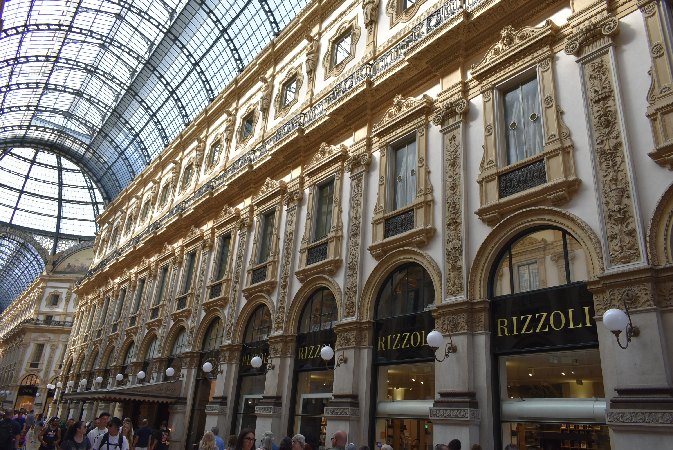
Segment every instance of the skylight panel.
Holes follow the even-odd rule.
[[[32,212],[35,204],[31,201],[33,197],[28,201],[22,198],[21,207],[27,206],[30,208],[30,212],[22,209],[16,209],[12,223],[12,224],[30,228],[46,230],[56,230],[56,216],[49,216]]]
[[[96,227],[94,221],[87,221],[68,219],[62,219],[61,224],[61,232],[65,234],[77,235],[82,236],[94,236],[96,232]]]

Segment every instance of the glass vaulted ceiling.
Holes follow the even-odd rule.
[[[0,127],[0,222],[58,233],[56,223],[61,223],[61,232],[92,236],[96,230],[90,216],[112,199],[194,119],[205,107],[297,14],[309,1],[302,0],[5,0],[0,23]],[[15,269],[33,264],[37,255],[30,245],[19,246],[21,251],[13,251],[15,243],[4,234],[0,256],[0,291],[16,281],[10,279]],[[71,188],[90,197],[68,203],[76,210],[44,214],[44,203],[55,199],[54,192],[65,192]],[[42,171],[49,166],[52,176],[44,186],[33,191],[17,186],[18,181],[31,179],[30,171]]]

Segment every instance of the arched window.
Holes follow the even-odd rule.
[[[433,283],[426,271],[419,264],[412,263],[401,266],[391,273],[383,284],[379,292],[376,310],[376,319],[384,319],[423,312],[429,306],[433,303],[435,294]]]
[[[31,386],[35,385],[35,386],[39,385],[39,378],[38,376],[33,374],[29,374],[23,378],[20,384],[24,386]]]
[[[321,288],[314,293],[307,301],[302,312],[299,324],[299,333],[305,333],[318,331],[332,328],[337,319],[337,307],[334,295],[328,288]]]
[[[91,356],[89,370],[93,370],[93,369],[97,368],[97,363],[99,363],[98,359],[99,359],[100,352],[97,349],[96,352]]]
[[[543,228],[529,231],[512,240],[503,250],[491,274],[490,293],[491,297],[514,294],[565,285],[588,279],[587,258],[585,251],[576,239],[564,230],[555,228]]]
[[[221,344],[223,336],[224,330],[222,322],[219,318],[215,318],[210,324],[204,336],[201,349],[204,352],[218,350]]]
[[[181,355],[185,351],[187,346],[186,337],[186,331],[183,327],[177,335],[175,339],[169,356],[174,357]]]
[[[147,349],[144,360],[147,361],[151,360],[159,356],[159,342],[155,335],[155,337],[152,340]]]
[[[267,339],[270,333],[272,324],[269,310],[266,306],[260,305],[253,313],[246,328],[244,342],[249,343],[262,341]]]
[[[123,362],[123,366],[127,366],[131,364],[135,356],[135,343],[133,342],[128,346]]]

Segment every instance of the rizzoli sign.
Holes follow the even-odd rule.
[[[539,349],[547,349],[598,344],[595,319],[594,318],[593,298],[583,282],[571,285],[533,292],[516,294],[500,297],[492,301],[492,318],[494,349],[496,353],[514,352]]]

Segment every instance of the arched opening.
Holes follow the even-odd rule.
[[[195,384],[190,423],[190,430],[188,442],[188,448],[192,448],[197,445],[204,432],[206,417],[206,405],[213,400],[215,390],[216,374],[219,370],[219,349],[223,339],[224,331],[223,322],[219,317],[215,317],[210,322],[204,334],[200,349],[201,353],[199,367],[197,367],[197,379]],[[205,373],[202,368],[207,361],[211,364],[215,373]]]
[[[40,380],[38,376],[34,374],[29,374],[22,379],[18,388],[17,396],[14,405],[14,409],[25,409],[28,411],[32,410],[35,403],[38,392],[38,388],[40,384]]]
[[[435,394],[435,364],[433,350],[426,344],[426,336],[434,327],[434,320],[428,308],[435,301],[435,287],[430,276],[424,268],[416,263],[408,263],[397,267],[389,274],[380,287],[376,299],[374,316],[375,320],[373,362],[373,385],[378,389],[372,389],[372,415],[371,442],[382,441],[391,445],[396,449],[411,448],[412,443],[419,448],[432,448],[432,424],[428,419],[428,408],[432,406]]]
[[[266,305],[261,304],[252,312],[245,329],[239,372],[238,389],[236,400],[236,412],[232,426],[232,430],[236,433],[245,428],[255,429],[257,417],[254,412],[256,406],[262,398],[266,378],[265,367],[268,362],[269,352],[268,336],[271,330],[272,324],[270,311]],[[260,369],[252,368],[251,361],[254,356],[260,356],[264,362]]]
[[[491,268],[488,289],[491,306],[491,332],[494,374],[494,391],[499,401],[495,411],[498,440],[531,448],[609,448],[609,439],[605,422],[605,399],[592,296],[585,285],[588,275],[588,255],[576,238],[562,228],[543,226],[524,231],[512,239],[503,247]]]
[[[180,360],[180,356],[186,351],[187,347],[187,337],[185,328],[181,327],[177,333],[175,338],[171,346],[171,349],[168,355],[167,368],[173,368],[175,374],[179,374],[182,368],[182,364]]]
[[[333,327],[337,320],[337,306],[334,294],[330,289],[323,287],[313,292],[306,302],[301,313],[297,327],[296,354],[294,364],[293,395],[294,401],[291,405],[291,412],[293,419],[290,424],[288,434],[293,435],[299,433],[305,436],[306,442],[314,449],[325,448],[326,429],[327,423],[323,415],[325,406],[332,395],[334,376],[334,358],[326,364],[320,356],[321,347],[327,345],[335,349],[336,337]]]
[[[134,360],[136,353],[136,349],[135,342],[131,341],[128,345],[122,361],[120,372],[124,377],[121,381],[118,381],[118,385],[126,385],[129,381],[129,377],[131,374],[131,369],[130,365]]]
[[[160,349],[159,342],[155,334],[151,340],[147,347],[143,360],[142,370],[146,375],[145,381],[151,379],[153,370],[152,363],[159,355]]]
[[[111,372],[110,361],[114,352],[114,346],[107,351],[105,359],[100,367],[103,368],[103,372],[102,376],[103,380],[101,384],[102,387],[108,387],[112,386]]]

